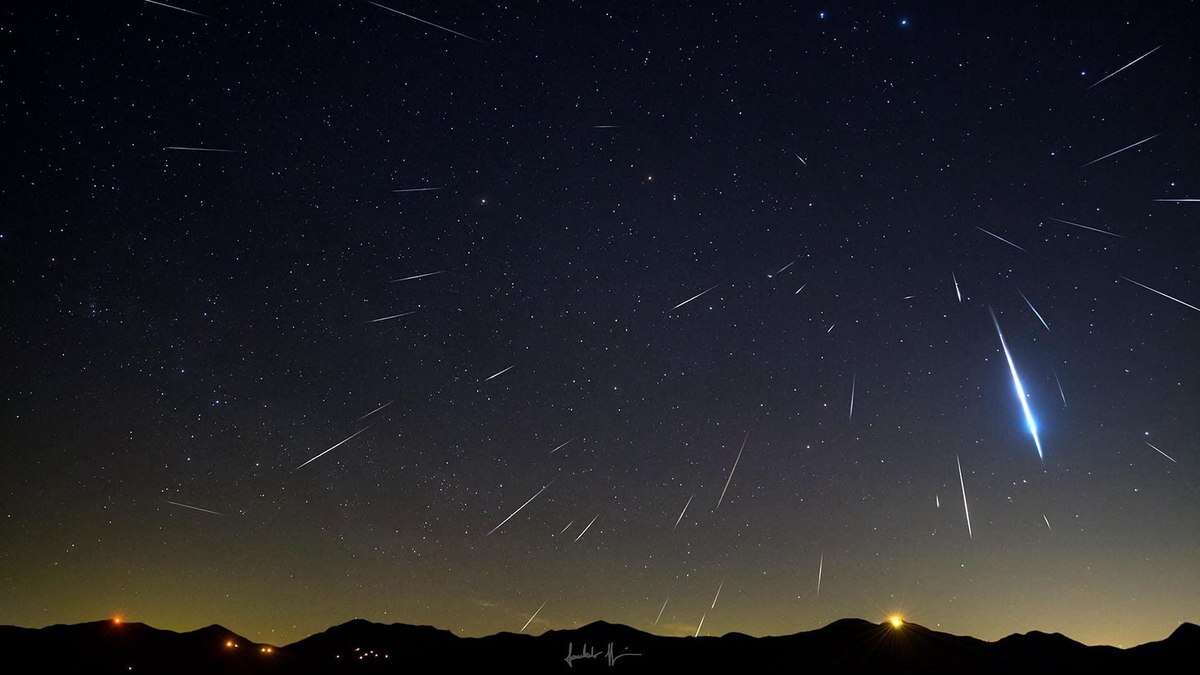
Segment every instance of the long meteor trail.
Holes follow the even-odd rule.
[[[337,443],[298,466],[296,470],[300,469],[351,440],[368,429],[369,426],[363,428]]]
[[[1197,311],[1200,311],[1200,307],[1197,307],[1181,300],[1138,282],[1127,277],[1122,276],[1122,278],[1129,282],[1159,295],[1180,304]]]
[[[1160,449],[1156,446],[1152,444],[1147,441],[1146,444],[1153,449],[1166,458],[1174,463],[1178,463],[1175,459]]]
[[[1138,141],[1115,151],[1109,153],[1091,161],[1081,166],[1081,168],[1085,168],[1106,159],[1138,146],[1156,138],[1160,134],[1156,134]]]
[[[749,432],[747,432],[744,438],[743,443],[735,460],[721,494],[716,508],[719,508],[722,502],[739,462],[748,439]]]
[[[179,507],[218,516],[224,515],[223,514],[207,509],[190,505],[169,500],[166,500],[166,503]]]
[[[472,41],[481,44],[486,44],[484,41],[454,30],[420,18],[378,3],[368,0],[371,5],[410,19],[443,31]]]
[[[687,299],[673,307],[668,311],[673,311],[693,301],[706,294],[717,287],[720,284],[717,284]]]
[[[489,536],[499,529],[533,501],[549,487],[549,483],[548,483],[519,507],[484,536]]]
[[[694,495],[690,496],[678,517],[676,522],[672,530],[677,529],[677,528],[685,514],[693,499]]]
[[[1120,238],[1124,238],[1124,235],[1102,229],[1084,225],[1070,221],[1053,217],[1049,217],[1049,219],[1057,222],[1079,228],[1104,234],[1110,236]]]
[[[541,606],[533,613],[527,621],[522,628],[520,632],[523,633],[528,627],[544,607],[547,602],[543,602]]]
[[[1014,389],[1022,409],[1027,426],[1034,440],[1040,460],[1043,459],[1043,454],[1036,423],[1028,402],[1028,397],[1025,391],[995,314],[988,308],[997,331],[1013,382]]]
[[[1141,60],[1152,54],[1162,47],[1159,45],[1109,74],[1097,81],[1088,88],[1089,90],[1099,85],[1108,79],[1116,75],[1126,69],[1132,66]]]
[[[969,538],[973,539],[973,535],[969,513],[969,508],[965,491],[965,485],[959,458],[956,454],[956,463],[958,468],[958,472],[960,480],[960,487],[962,492],[964,508],[964,512],[968,529]]]
[[[1029,299],[1027,298],[1023,292],[1018,289],[1020,295],[1037,318],[1048,331],[1050,331],[1048,324]]]
[[[976,226],[976,229],[1006,244],[1023,252],[1028,252],[1024,248],[992,232],[981,227]]]

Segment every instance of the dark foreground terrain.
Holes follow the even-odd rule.
[[[720,637],[678,638],[656,636],[621,625],[597,622],[572,630],[550,631],[539,636],[504,633],[481,638],[460,638],[449,632],[430,627],[350,621],[286,646],[259,645],[217,625],[181,634],[137,623],[96,622],[43,628],[0,627],[1,671],[9,673],[257,673],[513,672],[624,672],[628,673],[721,672],[885,673],[1075,673],[1118,672],[1141,673],[1192,672],[1200,661],[1200,627],[1186,622],[1165,639],[1127,649],[1083,645],[1062,635],[1036,632],[1012,635],[992,643],[934,631],[912,623],[895,627],[847,618],[817,630],[784,636],[756,638],[734,633]]]

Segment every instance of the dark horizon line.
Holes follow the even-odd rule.
[[[596,626],[628,629],[652,637],[664,639],[723,639],[733,636],[747,637],[754,640],[786,638],[820,632],[839,624],[859,622],[880,627],[888,626],[890,617],[878,622],[856,617],[844,617],[811,629],[779,634],[754,635],[735,630],[718,635],[670,635],[648,631],[625,624],[599,619],[571,628],[550,628],[537,634],[504,630],[477,636],[461,635],[449,629],[431,625],[399,622],[384,623],[360,617],[355,617],[281,645],[268,642],[259,642],[221,624],[211,623],[194,629],[181,631],[159,627],[140,621],[130,621],[123,618],[110,617],[103,619],[73,623],[57,623],[40,627],[20,626],[13,624],[0,624],[0,630],[8,628],[33,631],[100,625],[137,626],[178,635],[186,635],[216,628],[256,646],[267,646],[277,649],[285,649],[332,630],[354,624],[433,630],[446,633],[458,640],[480,640],[509,636],[535,639],[556,633],[573,632]],[[1186,627],[1200,628],[1196,623],[1184,620],[1162,638],[1127,646],[1084,643],[1058,631],[1048,632],[1037,629],[1009,633],[995,640],[988,640],[974,636],[934,629],[905,619],[900,627],[892,630],[915,630],[976,640],[988,644],[996,644],[1011,637],[1036,635],[1059,636],[1086,648],[1108,648],[1123,651],[1167,640]]]

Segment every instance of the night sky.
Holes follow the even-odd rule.
[[[1035,628],[1125,646],[1163,637],[1200,608],[1200,203],[1155,200],[1200,198],[1196,3],[995,3],[994,7],[906,4],[446,3],[429,1],[239,2],[20,2],[0,10],[0,379],[0,622],[35,626],[116,616],[180,630],[218,622],[255,639],[282,644],[350,618],[437,625],[468,636],[523,629],[534,633],[603,619],[666,634],[772,634],[809,630],[847,615],[879,620],[894,610],[930,627],[990,639]],[[1021,409],[1021,383],[1038,438]]]

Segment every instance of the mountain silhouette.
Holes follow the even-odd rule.
[[[996,673],[1191,672],[1200,657],[1200,627],[1186,622],[1165,639],[1126,649],[1084,645],[1058,633],[1031,632],[1010,635],[994,642],[935,631],[910,622],[898,627],[847,618],[815,630],[780,636],[753,637],[735,632],[718,637],[663,637],[622,625],[598,621],[573,629],[551,630],[537,636],[504,632],[480,638],[460,637],[436,627],[376,623],[357,618],[282,647],[255,643],[217,624],[182,634],[137,623],[102,621],[33,629],[0,625],[0,648],[8,673],[167,673],[185,675],[208,673],[276,673],[280,674],[426,672],[455,670],[539,673],[612,672],[640,673],[711,672],[748,668],[755,672],[920,673]]]

